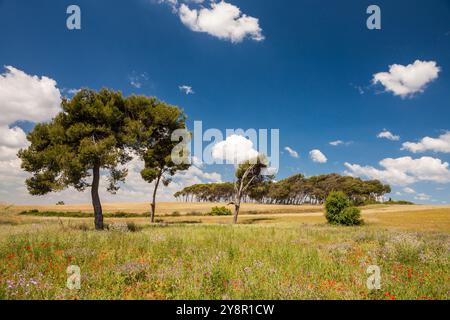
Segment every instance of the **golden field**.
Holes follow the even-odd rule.
[[[450,206],[416,205],[385,205],[381,204],[362,207],[362,215],[367,225],[421,231],[437,231],[450,232]],[[243,224],[303,223],[310,224],[322,224],[326,223],[323,206],[309,205],[276,205],[254,204],[243,204],[240,211],[239,222]],[[222,224],[231,222],[231,217],[214,217],[205,215],[215,206],[226,206],[225,204],[213,203],[164,202],[157,204],[157,215],[159,222],[170,223],[185,223]],[[48,211],[61,212],[82,212],[93,213],[92,206],[88,204],[66,205],[16,205],[0,204],[0,220],[31,221],[54,220],[59,218],[49,217],[38,217],[17,215],[21,212],[36,209],[42,212]],[[103,205],[104,214],[120,212],[142,214],[149,212],[149,203],[108,203]],[[132,217],[125,220],[144,224],[147,223],[147,218]],[[81,218],[61,217],[60,220],[83,220],[90,222],[89,218]],[[122,219],[114,218],[107,220],[115,221]],[[232,210],[232,205],[227,207]]]

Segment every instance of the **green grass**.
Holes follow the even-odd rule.
[[[46,222],[35,228],[20,229],[24,226],[2,226],[13,232],[0,239],[0,299],[393,299],[449,299],[449,234],[440,232],[419,233],[410,231],[390,230],[374,226],[351,227],[336,227],[324,225],[307,226],[299,224],[255,225],[187,225],[143,226],[131,232],[110,231],[98,232],[76,225],[62,226],[56,222]],[[381,290],[369,291],[366,286],[368,265],[379,265],[382,271]],[[68,265],[78,265],[81,269],[81,290],[68,290],[66,286]]]
[[[36,209],[32,209],[34,210],[23,211],[18,214],[21,215],[27,216],[46,217],[59,217],[64,218],[62,217],[71,218],[89,218],[93,217],[93,213],[78,211],[63,212],[61,211],[40,211]],[[115,212],[113,213],[105,213],[102,215],[106,218],[135,218],[150,217],[150,213],[145,213],[141,214],[137,213],[121,212]],[[170,217],[177,217],[181,215],[179,212],[174,212],[165,216]],[[194,212],[191,214],[187,214],[192,216],[199,215],[205,215],[203,214],[197,214]]]

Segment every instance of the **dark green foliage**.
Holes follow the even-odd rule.
[[[30,143],[29,148],[19,151],[18,155],[22,162],[22,168],[33,175],[25,182],[31,195],[44,195],[50,192],[63,190],[68,187],[72,187],[79,191],[84,191],[87,187],[91,188],[96,228],[103,229],[103,220],[101,204],[98,192],[100,176],[100,170],[109,171],[109,184],[107,188],[108,192],[115,193],[118,189],[118,183],[123,182],[127,174],[127,170],[121,167],[131,159],[126,150],[123,130],[128,114],[124,98],[120,92],[103,89],[98,92],[88,89],[82,89],[71,99],[63,99],[61,105],[62,111],[50,123],[37,124],[27,137]]]
[[[341,212],[352,205],[346,194],[342,192],[338,191],[339,192],[331,192],[327,198],[325,206],[326,210],[326,218],[329,223],[338,223],[338,218]]]
[[[396,205],[394,204],[401,205],[414,205],[414,203],[409,201],[401,200],[397,201],[391,200],[388,201],[383,203],[386,204],[392,204]]]
[[[229,209],[225,207],[213,207],[208,215],[213,216],[230,216],[232,215],[232,211]]]
[[[355,207],[346,207],[337,217],[337,224],[349,226],[353,226],[360,225],[362,224],[361,213],[360,209],[359,209]]]
[[[133,116],[127,120],[126,133],[126,139],[128,147],[133,150],[144,162],[144,168],[141,172],[142,179],[149,183],[155,183],[151,207],[151,221],[154,222],[157,190],[161,182],[165,187],[170,184],[174,175],[179,171],[187,170],[190,166],[188,159],[187,149],[184,147],[188,141],[185,141],[188,135],[186,128],[186,117],[181,109],[162,102],[156,99],[142,96],[131,96],[127,102]],[[186,136],[182,136],[178,139],[174,139],[173,133],[184,132]]]
[[[349,226],[362,224],[362,222],[359,209],[352,206],[352,203],[349,199],[345,193],[339,191],[337,192],[331,192],[327,197],[325,206],[326,210],[325,216],[327,220],[330,224],[343,225]]]
[[[243,199],[244,203],[249,200],[270,204],[323,204],[328,194],[334,191],[341,191],[348,195],[351,201],[356,205],[361,205],[373,203],[379,203],[380,198],[385,194],[391,191],[390,187],[377,180],[364,181],[360,179],[347,176],[341,176],[337,174],[330,174],[311,177],[307,178],[300,174],[295,175],[276,182],[270,181],[261,182],[244,192]],[[202,184],[190,186],[174,194],[176,198],[187,201],[229,202],[233,201],[234,187],[234,183],[222,183],[218,184]]]

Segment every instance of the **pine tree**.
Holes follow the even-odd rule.
[[[90,186],[95,222],[95,229],[100,230],[104,229],[102,209],[99,193],[101,170],[109,171],[109,184],[107,190],[112,193],[118,192],[118,182],[124,181],[128,171],[122,168],[131,158],[125,147],[123,130],[128,114],[124,98],[120,92],[103,89],[98,92],[88,89],[82,89],[71,99],[63,99],[61,106],[63,110],[49,123],[37,124],[27,137],[30,143],[29,147],[20,151],[18,155],[22,162],[22,168],[33,175],[25,182],[31,195],[42,195],[72,187],[79,191],[83,191]]]

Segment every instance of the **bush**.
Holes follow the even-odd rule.
[[[225,207],[213,207],[211,211],[208,215],[213,216],[228,216],[232,215],[232,214],[231,210]]]
[[[326,217],[327,221],[331,224],[347,225],[348,226],[355,225],[359,225],[363,222],[360,217],[360,210],[352,206],[352,203],[344,192],[331,192],[326,200]]]
[[[141,231],[142,227],[133,222],[127,222],[127,227],[130,232],[137,232]]]
[[[341,212],[346,208],[351,207],[351,203],[345,193],[338,191],[340,192],[332,192],[328,195],[325,206],[326,208],[326,218],[328,222],[334,224],[338,222],[338,217]]]
[[[362,224],[361,216],[361,212],[358,208],[354,207],[348,207],[343,210],[338,216],[338,224],[347,226],[360,225]]]

